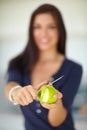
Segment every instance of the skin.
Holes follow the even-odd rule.
[[[40,52],[46,51],[44,52],[49,51],[55,49],[56,52],[56,50],[55,46],[57,46],[58,39],[59,37],[59,33],[57,29],[57,27],[54,21],[53,22],[53,17],[49,14],[40,14],[38,15],[37,15],[34,21],[33,29],[34,27],[33,32],[34,38],[36,42],[37,47],[38,47]],[[48,42],[42,43],[41,41],[43,38],[48,39]]]
[[[15,101],[19,104],[23,106],[28,105],[34,101],[37,97],[37,92],[39,88],[43,85],[47,83],[47,81],[45,81],[39,84],[33,88],[34,87],[30,85],[24,86],[25,87],[15,89],[12,93],[12,97],[14,101]],[[6,86],[5,91],[5,95],[7,99],[9,99],[8,94],[10,89],[14,87],[16,85],[20,85],[18,83],[14,82],[9,82]]]
[[[34,23],[34,31],[33,31],[35,42],[36,40],[36,44],[39,49],[40,56],[38,64],[43,61],[45,60],[46,62],[46,59],[50,61],[48,62],[50,63],[49,67],[51,66],[52,62],[50,62],[51,61],[56,57],[57,57],[57,61],[58,63],[58,59],[64,59],[64,55],[63,57],[60,53],[56,52],[58,51],[56,50],[59,38],[59,30],[58,32],[56,24],[53,18],[50,14],[40,14],[36,16]],[[67,111],[64,107],[61,99],[63,96],[62,93],[58,92],[58,95],[57,93],[56,98],[60,99],[57,103],[51,105],[47,104],[42,104],[43,107],[47,109],[49,109],[48,118],[50,124],[55,127],[56,126],[60,126],[58,125],[62,124],[65,119],[67,115]],[[40,41],[44,38],[47,39],[47,42],[42,42]],[[60,65],[61,67],[61,64]],[[56,116],[57,115],[59,116]]]
[[[64,56],[59,53],[56,49],[58,42],[59,36],[59,32],[57,29],[56,23],[55,22],[53,18],[50,14],[40,14],[35,17],[33,28],[33,33],[36,44],[39,50],[39,59],[36,64],[34,69],[32,72],[31,77],[32,85],[24,86],[23,88],[19,88],[15,89],[12,93],[12,97],[14,101],[18,102],[19,104],[24,106],[29,104],[33,102],[37,97],[37,92],[40,88],[43,85],[47,83],[52,74],[56,72],[58,69],[59,66],[59,69],[64,59]],[[49,110],[48,115],[48,120],[51,126],[52,125],[54,127],[58,126],[63,123],[66,118],[67,114],[67,110],[64,107],[61,99],[62,99],[63,96],[61,92],[57,91],[59,92],[54,96],[59,100],[54,104],[41,104],[43,107]],[[18,83],[16,82],[9,82],[6,86],[5,91],[5,95],[7,98],[8,100],[8,94],[10,89],[16,85],[18,85]],[[51,73],[51,75],[49,74],[48,76],[48,71],[52,72]],[[40,82],[39,79],[41,78],[42,75],[42,78]],[[44,66],[41,65],[44,63]],[[56,68],[57,69],[52,69],[52,68]],[[43,40],[44,39],[46,40]],[[45,82],[42,82],[43,81]],[[57,115],[59,116],[56,116]]]

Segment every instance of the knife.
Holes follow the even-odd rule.
[[[53,84],[58,81],[64,77],[64,75],[60,76],[60,77],[53,81],[48,83],[48,85],[51,84]]]

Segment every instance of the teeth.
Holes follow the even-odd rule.
[[[41,42],[48,42],[48,39],[42,39]]]

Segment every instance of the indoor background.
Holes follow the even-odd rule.
[[[87,20],[87,15],[86,17],[87,9],[87,0],[0,0],[0,129],[3,130],[24,130],[23,125],[23,118],[19,109],[18,106],[13,106],[10,102],[5,99],[4,95],[4,91],[6,83],[6,73],[9,61],[11,59],[22,51],[26,45],[29,22],[32,11],[40,5],[44,3],[49,3],[54,5],[59,8],[62,14],[65,24],[67,31],[67,47],[66,49],[67,57],[79,63],[83,66],[83,75],[79,90],[74,102],[73,107],[73,116],[75,120],[75,125],[77,129],[78,130],[86,130],[87,128],[87,124],[86,126],[87,120],[87,53],[87,24],[86,26]]]

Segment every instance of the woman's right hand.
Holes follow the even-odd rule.
[[[45,81],[41,83],[33,88],[33,86],[31,85],[25,86],[20,88],[16,88],[12,93],[12,97],[14,101],[23,106],[27,105],[31,103],[36,99],[37,99],[37,92],[41,86],[47,83],[47,81]]]
[[[12,96],[13,100],[19,104],[24,106],[27,105],[28,105],[28,104],[33,102],[33,100],[37,98],[36,90],[34,89],[33,88],[31,85],[27,85],[29,86],[20,87],[22,88],[17,88],[12,92]]]

